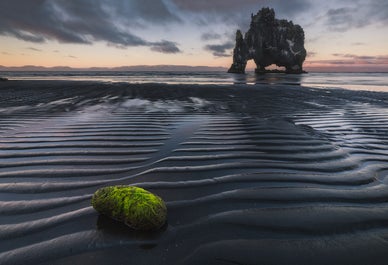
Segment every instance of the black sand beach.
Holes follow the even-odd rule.
[[[0,264],[70,264],[245,264],[387,264],[388,242],[388,93],[310,88],[289,85],[237,86],[138,84],[59,81],[14,81],[0,82],[0,258]],[[97,214],[90,205],[91,195],[100,187],[119,184],[141,186],[157,194],[167,202],[169,223],[158,233],[134,232],[122,225]]]

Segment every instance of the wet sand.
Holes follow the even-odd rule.
[[[259,86],[210,86],[108,83],[60,81],[9,81],[0,83],[0,242],[0,264],[226,264],[385,264],[388,247],[388,149],[388,93],[316,89],[288,85]],[[117,184],[141,186],[159,195],[167,202],[169,223],[158,233],[134,232],[122,225],[97,214],[90,206],[90,199],[94,191],[100,187]]]

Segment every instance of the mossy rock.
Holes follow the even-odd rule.
[[[167,209],[163,200],[159,197],[141,188],[130,186],[112,186],[106,187],[100,189],[95,192],[92,198],[92,205],[98,212],[118,221],[123,222],[130,227],[136,230],[148,231],[160,229],[166,222],[167,214]]]

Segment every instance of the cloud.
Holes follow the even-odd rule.
[[[388,1],[384,0],[375,0],[373,1],[366,1],[369,3],[367,3],[365,8],[367,8],[367,13],[371,18],[373,20],[384,25],[388,25]]]
[[[176,15],[174,9],[173,11],[168,1],[160,0],[103,0],[104,3],[109,6],[111,10],[113,10],[116,18],[120,18],[130,22],[137,20],[148,23],[158,23],[181,22],[181,19]],[[69,0],[62,0],[67,1]]]
[[[342,62],[350,64],[350,63],[363,64],[387,64],[388,66],[388,55],[380,55],[376,56],[364,55],[346,54],[342,54],[334,53],[333,56],[343,58]]]
[[[223,44],[214,44],[206,45],[204,49],[208,51],[212,52],[213,56],[218,57],[229,57],[232,55],[229,53],[227,53],[227,50],[234,48],[234,43],[232,42],[227,42]]]
[[[194,24],[208,31],[209,27],[213,28],[217,27],[216,33],[221,28],[223,27],[234,33],[236,29],[240,29],[245,32],[249,29],[250,21],[250,14],[256,14],[262,7],[270,7],[275,9],[276,17],[289,20],[294,19],[299,15],[303,18],[307,11],[313,6],[312,4],[313,0],[290,0],[286,1],[282,0],[243,0],[245,1],[229,0],[171,0],[179,11],[191,19],[189,23]],[[204,35],[202,40],[207,41],[209,36]]]
[[[36,43],[41,43],[45,42],[45,38],[44,37],[39,35],[35,35],[34,33],[26,32],[22,30],[14,29],[11,28],[7,29],[2,29],[1,24],[0,27],[0,35],[12,36],[25,41]]]
[[[203,50],[210,51],[216,57],[230,57],[231,53],[228,51],[234,48],[234,42],[230,41],[235,39],[235,30],[239,28],[244,31],[248,30],[251,19],[250,15],[256,13],[263,7],[270,7],[275,9],[276,17],[288,19],[307,10],[312,7],[311,0],[291,0],[287,1],[281,0],[247,0],[243,1],[227,0],[198,0],[194,1],[188,0],[172,0],[183,10],[199,15],[203,24],[207,28],[216,25],[226,25],[230,31],[230,35],[223,34],[223,35],[210,31],[206,32],[201,35],[201,40],[205,41],[220,40],[227,40],[221,44],[210,44],[205,46]]]
[[[218,40],[222,38],[222,35],[214,32],[206,32],[201,35],[201,40],[206,41],[214,40]]]
[[[334,53],[333,56],[339,59],[327,60],[307,60],[305,64],[306,68],[313,67],[313,68],[320,67],[325,67],[330,70],[330,68],[335,69],[338,71],[343,70],[349,70],[350,68],[345,67],[355,67],[353,70],[357,68],[361,71],[367,70],[370,71],[374,69],[377,71],[387,71],[388,67],[388,55],[380,55],[374,56],[366,55],[342,54]]]
[[[27,47],[26,49],[38,52],[41,52],[42,50],[32,47]]]
[[[360,19],[355,19],[354,15],[357,11],[357,9],[355,8],[347,8],[343,7],[341,8],[333,9],[329,9],[326,14],[326,23],[325,23],[329,28],[330,30],[335,31],[342,32],[346,31],[351,28],[356,27],[361,27],[367,23],[368,22],[364,19],[358,18]]]
[[[0,1],[0,35],[11,36],[28,42],[41,43],[51,40],[55,40],[62,43],[90,44],[97,41],[103,41],[110,44],[124,47],[133,46],[149,46],[152,50],[164,52],[169,48],[156,49],[157,43],[148,41],[132,33],[130,29],[137,27],[145,27],[149,24],[159,24],[176,22],[181,20],[171,12],[164,1],[146,0],[57,0],[53,1],[37,0],[13,0],[13,1]],[[167,47],[167,43],[160,41],[159,46]],[[169,45],[171,51],[173,52],[172,45]]]
[[[316,0],[290,0],[286,1],[282,0],[266,0],[268,1],[263,1],[266,5],[275,9],[276,14],[279,18],[292,19],[296,17],[297,15],[301,15],[305,16],[312,7],[316,4]]]
[[[261,7],[265,7],[267,6],[275,8],[282,13],[295,14],[293,13],[303,12],[305,8],[309,8],[311,4],[308,0],[290,0],[286,1],[282,0],[246,0],[242,1],[230,0],[194,0],[172,0],[179,8],[193,12],[209,12],[213,13],[238,12],[245,9],[250,10],[253,12],[258,11]]]
[[[150,50],[162,53],[166,53],[171,54],[179,53],[182,51],[177,47],[177,43],[169,41],[164,40],[160,42],[153,43]]]
[[[353,46],[362,46],[367,45],[363,42],[355,42],[350,44]]]
[[[214,11],[221,12],[228,11],[246,6],[258,5],[262,1],[258,0],[246,0],[242,1],[228,0],[198,0],[194,1],[190,0],[172,0],[179,8],[193,12],[203,12]]]
[[[327,10],[324,16],[323,15],[325,25],[332,31],[343,32],[356,28],[362,28],[373,24],[377,24],[388,25],[388,1],[384,0],[380,0],[370,1],[363,0],[357,2],[351,1],[347,7],[345,2],[343,6],[338,7]]]
[[[318,61],[319,64],[320,63],[336,65],[352,65],[356,64],[356,62],[347,60],[349,61],[335,60],[321,60],[323,61]],[[317,62],[317,61],[315,62],[316,64]]]
[[[270,7],[275,9],[276,15],[278,18],[291,19],[295,18],[298,14],[304,14],[315,4],[313,0],[290,0],[286,1],[282,0],[243,0],[245,1],[227,0],[170,0],[181,10],[192,14],[197,15],[196,21],[200,25],[206,26],[218,23],[237,26],[243,30],[247,30],[249,26],[251,13],[255,13],[264,7]]]
[[[244,32],[248,31],[250,20],[250,14],[255,13],[260,9],[267,6],[275,9],[277,18],[291,19],[306,28],[306,35],[309,44],[315,42],[319,39],[313,33],[319,28],[322,32],[322,26],[338,32],[342,32],[355,28],[360,28],[373,24],[388,25],[388,0],[327,0],[323,2],[312,0],[246,0],[242,1],[232,0],[14,0],[10,1],[4,0],[0,2],[0,35],[7,36],[38,44],[50,41],[56,41],[61,43],[92,44],[96,42],[103,42],[113,47],[124,48],[140,46],[147,47],[154,52],[169,53],[180,53],[183,48],[176,42],[183,43],[187,42],[186,34],[176,35],[186,29],[191,31],[198,30],[198,37],[208,45],[204,49],[211,52],[216,56],[229,56],[230,42],[233,37],[226,36],[224,32],[232,34],[239,28]],[[171,35],[174,39],[164,39],[162,33],[164,29],[171,30]],[[313,20],[318,21],[310,26],[305,26]],[[218,45],[209,41],[218,41]],[[194,32],[187,32],[188,36]],[[170,26],[174,26],[172,31]]]

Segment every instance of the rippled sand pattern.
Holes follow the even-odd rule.
[[[386,177],[388,173],[388,94],[273,86],[262,88],[193,87],[165,86],[139,86],[80,83],[11,82],[1,86],[0,137],[0,264],[387,264],[388,242],[388,190]],[[141,186],[159,195],[167,202],[169,223],[159,233],[139,233],[97,214],[90,206],[91,195],[100,187],[119,184]]]

